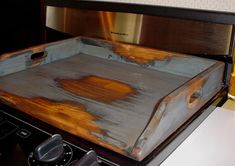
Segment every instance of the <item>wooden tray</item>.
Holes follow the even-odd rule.
[[[0,59],[0,101],[43,121],[66,131],[136,160],[141,160],[149,154],[221,89],[223,76],[224,66],[222,62],[169,52],[151,49],[137,46],[117,43],[102,40],[80,37],[44,45],[13,53],[2,55]]]

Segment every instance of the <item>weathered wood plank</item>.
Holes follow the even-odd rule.
[[[67,79],[56,79],[56,81],[63,89],[75,94],[76,95],[102,102],[106,103],[110,103],[117,100],[123,100],[128,97],[128,96],[136,93],[134,88],[128,85],[121,82],[100,77],[92,75],[84,77],[80,79],[75,80]]]
[[[106,147],[112,150],[122,154],[126,155],[125,151],[117,146],[113,146],[110,144],[103,141],[99,141],[96,136],[91,133],[98,133],[101,135],[107,133],[93,122],[98,118],[86,111],[86,107],[78,103],[79,102],[74,103],[71,101],[53,101],[46,98],[38,97],[31,98],[27,98],[15,95],[13,93],[9,93],[5,91],[0,90],[1,99],[0,100],[5,103],[18,109],[28,114],[45,122],[53,125],[58,128],[62,129],[73,134],[81,137]]]
[[[95,40],[91,38],[81,38],[82,45],[81,52],[87,54],[95,56],[106,59],[114,60],[119,62],[131,64],[136,64],[148,68],[155,70],[161,71],[178,75],[186,77],[194,77],[202,71],[213,65],[215,62],[212,60],[201,58],[196,57],[184,54],[169,52],[161,50],[157,50],[133,45],[118,43],[108,41],[100,40]]]
[[[162,51],[155,51],[154,49],[146,48],[141,47],[132,45],[125,44],[116,44],[116,46],[114,46],[114,52],[119,55],[128,60],[131,61],[135,62],[135,63],[143,65],[144,64],[148,64],[156,60],[166,60],[172,57],[185,57],[189,58],[190,56],[188,55],[178,54],[170,52]]]
[[[9,93],[7,102],[13,106],[25,112],[50,124],[63,129],[77,135],[109,148],[113,145],[113,150],[120,152],[121,150],[126,153],[131,149],[134,145],[138,137],[143,130],[151,115],[154,107],[157,101],[184,83],[188,78],[176,76],[172,74],[164,73],[142,68],[134,65],[129,65],[103,59],[96,57],[80,54],[75,56],[59,61],[6,76],[0,79],[0,89]],[[98,132],[90,130],[90,134],[97,140],[87,138],[79,128],[75,127],[74,120],[70,121],[66,116],[49,116],[45,115],[47,109],[54,109],[50,104],[46,105],[44,100],[48,100],[57,103],[69,102],[84,106],[84,110],[90,115],[97,118],[91,122],[103,132]],[[84,81],[89,84],[75,84],[80,87],[75,87],[73,80],[81,80],[91,76],[98,78],[105,78],[101,80],[112,85],[118,85],[115,90],[122,93],[123,86],[128,90],[136,92],[129,95],[113,100],[109,100],[110,96],[117,96],[114,94],[109,94],[110,89],[109,85],[100,89],[99,85],[88,85],[93,81]],[[63,113],[69,116],[71,115],[79,117],[85,122],[90,121],[79,112],[75,115],[64,109]],[[71,129],[63,125],[57,124],[62,122],[65,123],[70,123]],[[32,111],[23,107],[19,107],[19,103],[29,106]],[[15,96],[21,98],[20,102],[16,102]],[[80,93],[87,91],[89,96]],[[65,84],[74,85],[65,88]],[[42,113],[42,107],[48,107]],[[34,101],[39,104],[28,104]],[[6,99],[1,98],[2,101],[6,101]],[[98,97],[103,96],[103,100]],[[75,106],[72,106],[76,111]],[[122,89],[119,88],[120,84]],[[41,100],[37,100],[39,97]],[[88,92],[95,91],[92,93]]]
[[[56,42],[48,44],[38,46],[19,51],[11,53],[7,53],[0,56],[0,76],[4,76],[10,74],[20,71],[25,70],[29,68],[38,66],[53,62],[57,60],[63,59],[69,57],[70,57],[80,52],[80,45],[79,38],[77,39],[69,39],[62,42]],[[43,56],[39,58],[36,59],[32,59],[32,55],[36,53],[40,53],[41,52]]]
[[[134,147],[132,153],[138,160],[142,160],[149,152],[153,150],[163,141],[196,112],[200,108],[220,90],[222,86],[223,75],[224,71],[224,64],[218,61],[216,64],[201,73],[196,77],[186,83],[167,96],[155,107],[156,109],[154,114],[144,131],[139,138]]]
[[[137,160],[141,160],[171,132],[180,124],[207,101],[212,95],[216,93],[221,86],[223,70],[223,64],[215,61],[198,58],[190,56],[149,49],[135,46],[121,44],[86,38],[76,38],[55,44],[50,44],[42,49],[47,52],[47,56],[35,61],[24,63],[31,54],[25,55],[21,54],[18,56],[13,54],[0,62],[6,64],[0,68],[5,70],[0,78],[0,101],[12,106],[45,122],[119,153]],[[199,87],[203,89],[203,92],[208,92],[200,103],[195,94]],[[21,62],[18,69],[14,71],[16,59]],[[181,71],[184,67],[187,71],[184,73]],[[172,122],[173,116],[177,119]],[[171,112],[175,112],[171,115],[167,115]],[[147,58],[143,55],[145,51]],[[135,53],[128,53],[132,50]],[[181,103],[185,103],[183,108]],[[194,77],[193,81],[189,81]]]
[[[152,69],[170,73],[186,77],[193,77],[210,66],[214,64],[214,61],[202,58],[200,58],[178,53],[170,52],[131,45],[122,44],[108,41],[82,37],[75,38],[43,45],[35,47],[12,53],[8,53],[1,56],[0,61],[0,76],[6,75],[33,67],[49,63],[69,57],[79,53],[83,53],[95,56],[102,58],[121,62],[123,63],[140,65]],[[31,58],[33,54],[39,52],[44,52],[44,56],[35,60]]]

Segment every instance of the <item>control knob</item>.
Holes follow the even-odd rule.
[[[63,139],[62,139],[61,135],[57,134],[55,135],[54,135],[37,146],[34,152],[34,155],[37,160],[41,162],[54,162],[63,157],[64,151],[63,143]]]
[[[62,138],[61,135],[57,134],[54,135],[37,146],[33,152],[31,152],[28,158],[29,165],[31,166],[58,165],[67,165],[70,161],[72,158],[72,154],[73,152],[70,146],[64,143]]]

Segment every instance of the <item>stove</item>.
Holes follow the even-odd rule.
[[[7,166],[14,165],[23,166],[27,165],[34,166],[56,166],[54,165],[63,166],[70,166],[74,165],[79,166],[92,165],[102,165],[106,166],[111,165],[116,165],[116,164],[97,156],[93,150],[86,150],[72,144],[66,141],[58,134],[53,135],[37,127],[30,124],[16,116],[0,110],[0,166]]]

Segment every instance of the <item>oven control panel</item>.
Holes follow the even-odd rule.
[[[97,156],[94,151],[87,151],[68,142],[64,140],[61,135],[57,134],[53,135],[42,130],[4,111],[0,110],[0,165],[3,166],[13,165],[22,166],[28,165],[31,166],[82,166],[91,165],[95,166],[104,165],[117,165]]]

